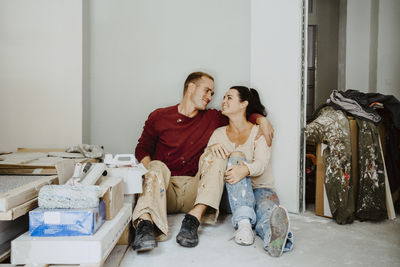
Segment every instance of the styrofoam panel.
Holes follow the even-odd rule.
[[[107,176],[112,177],[121,177],[124,181],[124,194],[138,194],[142,193],[142,175],[146,173],[148,171],[142,166],[138,165],[138,166],[129,167],[111,168],[107,168]]]
[[[131,214],[132,206],[124,202],[124,206],[113,220],[106,221],[100,229],[92,236],[64,237],[30,237],[28,231],[11,242],[11,263],[14,264],[100,264],[107,257],[122,234],[126,226],[131,220]]]
[[[9,191],[22,186],[26,184],[43,178],[47,176],[42,176],[22,175],[0,175],[0,185],[1,183],[0,191],[0,195],[1,195],[8,192]]]

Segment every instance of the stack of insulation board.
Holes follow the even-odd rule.
[[[13,220],[25,214],[29,211],[37,207],[37,197],[41,187],[48,184],[58,184],[58,179],[56,175],[48,176],[33,176],[11,175],[0,175],[0,184],[2,185],[0,188],[0,220]]]
[[[28,218],[26,213],[37,207],[37,198],[39,190],[43,185],[50,184],[57,184],[58,182],[57,176],[32,176],[10,175],[0,175],[0,185],[1,183],[0,192],[0,260],[8,255],[11,245],[11,240],[28,229]]]

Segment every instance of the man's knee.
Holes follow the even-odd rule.
[[[150,170],[155,171],[163,171],[168,170],[169,172],[168,166],[167,168],[166,164],[161,161],[157,160],[155,160],[151,161],[147,166],[147,168],[150,172]]]
[[[211,150],[207,148],[204,152],[200,158],[200,163],[206,163],[206,165],[208,165],[214,163],[225,164],[225,162],[226,160],[214,155]]]
[[[169,169],[166,165],[166,164],[160,161],[156,160],[150,162],[147,167],[148,172],[144,175],[144,181],[143,185],[144,189],[148,192],[152,190],[150,189],[156,184],[161,184],[160,180],[164,182],[162,183],[166,185],[170,182],[169,181],[171,173]]]
[[[147,170],[149,171],[145,174],[145,178],[148,174],[152,174],[156,173],[160,176],[161,175],[165,178],[170,177],[171,173],[169,169],[166,164],[160,161],[156,160],[153,160],[155,161],[151,161],[147,166]]]

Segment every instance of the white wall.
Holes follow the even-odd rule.
[[[219,107],[224,93],[232,84],[249,84],[251,75],[251,84],[259,89],[276,130],[273,164],[278,192],[283,203],[291,212],[298,212],[299,201],[298,188],[300,112],[301,18],[301,1],[255,1],[227,0],[219,1],[207,0],[202,2],[185,0],[163,1],[92,1],[85,14],[89,13],[90,47],[89,65],[90,81],[90,110],[83,110],[90,114],[90,128],[84,128],[84,134],[89,131],[90,143],[103,144],[106,151],[113,153],[133,152],[145,121],[149,113],[156,108],[180,103],[184,79],[191,71],[202,70],[208,72],[215,77],[216,93],[210,107]]]
[[[273,141],[273,149],[272,164],[278,195],[283,205],[287,207],[290,212],[299,212],[299,167],[300,145],[300,108],[301,86],[301,42],[302,20],[302,1],[284,0],[279,1],[267,0],[252,0],[251,15],[251,85],[260,90],[263,102],[267,108],[269,117],[275,128],[275,137]]]
[[[370,72],[369,69],[370,63],[369,59],[370,51],[370,35],[371,13],[371,0],[347,0],[347,28],[346,41],[347,39],[346,48],[346,89],[355,89],[364,92],[368,92],[369,84],[369,76]]]
[[[1,128],[0,135],[0,150],[9,150],[14,151],[18,147],[64,147],[82,142],[82,4],[81,0],[39,0],[35,1],[25,0],[2,0],[0,4],[0,121]]]
[[[378,92],[389,95],[393,95],[400,101],[400,1],[396,0],[379,0],[379,16],[378,47],[377,80],[377,84]]]
[[[132,153],[140,136],[144,122],[150,112],[156,108],[177,104],[181,100],[184,80],[190,72],[201,70],[209,73],[215,77],[216,94],[210,106],[219,108],[223,95],[232,84],[248,84],[250,80],[250,2],[239,0],[215,0],[193,1],[184,0],[162,1],[115,1],[97,0],[90,2],[89,10],[90,20],[90,109],[83,112],[90,112],[90,128],[84,127],[84,133],[90,132],[89,142],[104,145],[106,151],[114,153]]]
[[[320,104],[325,103],[333,90],[338,88],[338,36],[339,28],[338,30],[339,22],[339,1],[325,0],[317,0],[313,3],[315,4],[316,20],[315,20],[317,27],[317,68],[316,77],[315,100],[315,108],[317,108]]]
[[[347,0],[346,67],[346,89],[355,89],[365,92],[376,92],[388,95],[393,95],[400,100],[400,30],[400,1],[396,0],[381,0],[377,1],[369,0]]]

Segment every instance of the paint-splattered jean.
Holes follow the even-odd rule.
[[[249,219],[251,224],[255,229],[256,234],[262,238],[264,242],[264,249],[268,250],[268,246],[270,239],[271,232],[270,227],[270,218],[271,212],[274,207],[279,205],[279,200],[277,194],[272,189],[266,188],[259,188],[253,189],[250,177],[246,177],[237,183],[232,185],[228,183],[225,183],[229,202],[229,207],[232,213],[232,224],[236,229],[239,221],[243,219]],[[231,156],[228,160],[228,167],[232,165],[238,165],[246,159],[241,156]],[[285,246],[284,251],[288,251],[292,250],[294,241],[293,234],[289,232],[287,241]]]

